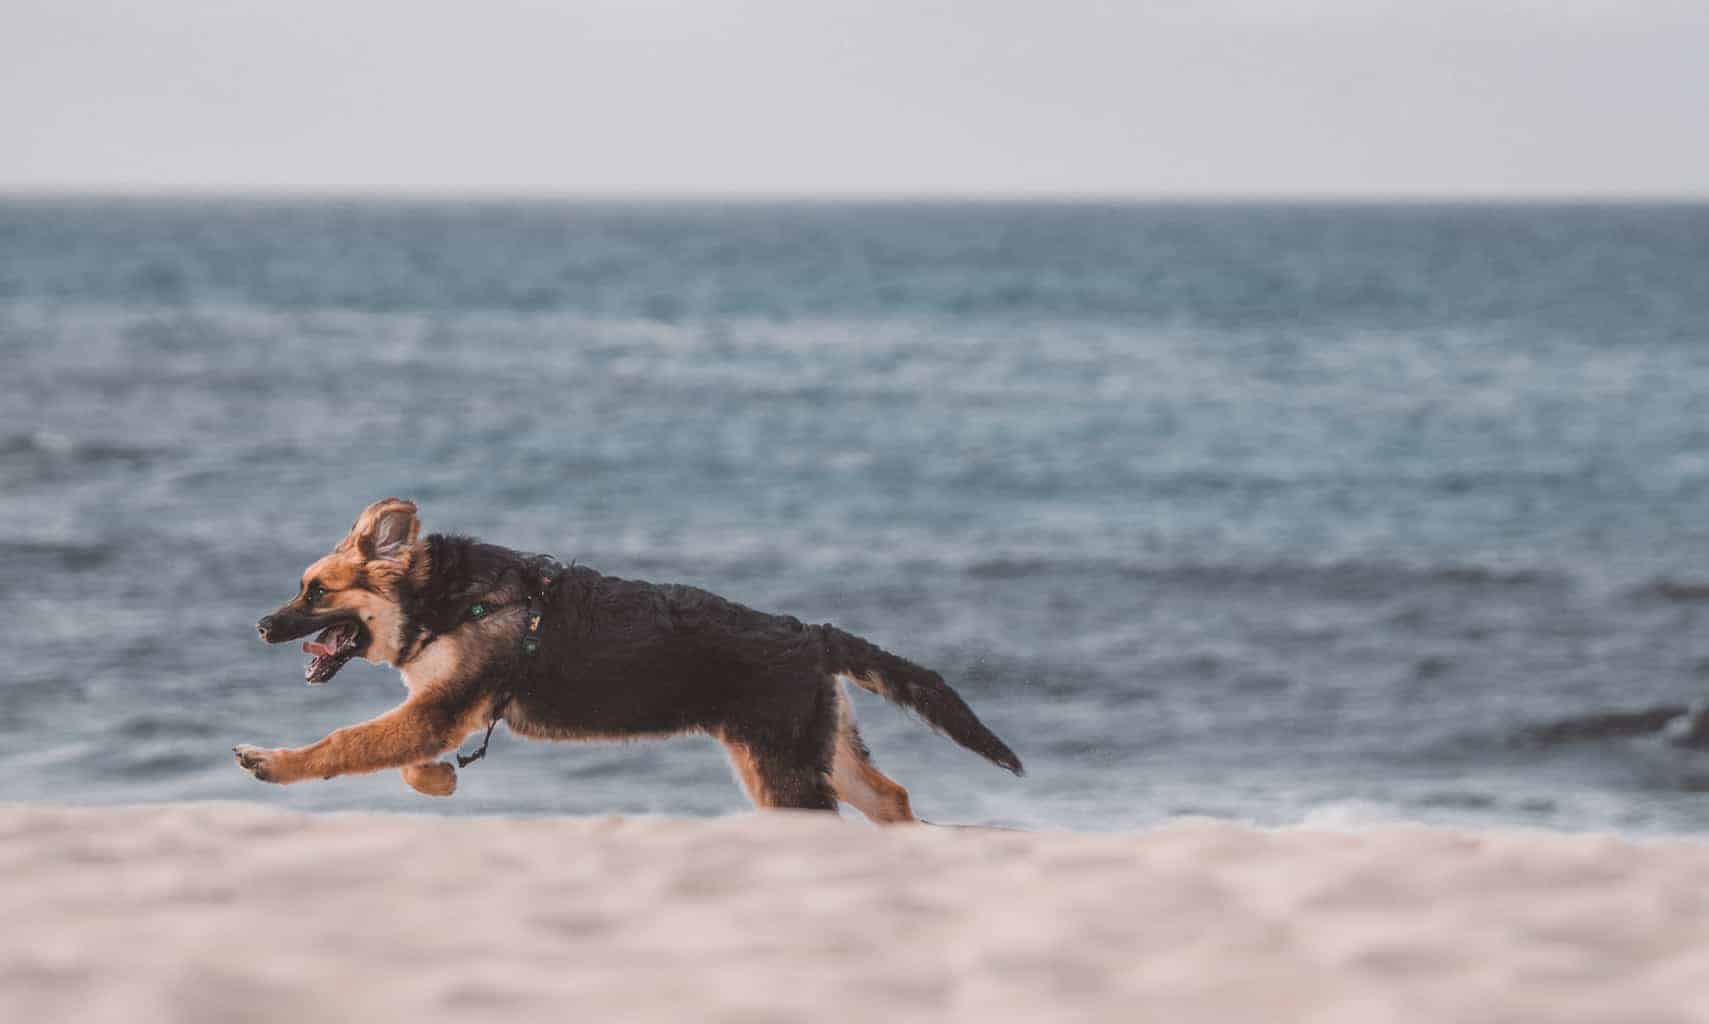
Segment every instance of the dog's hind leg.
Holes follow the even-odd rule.
[[[808,682],[785,677],[776,692],[779,699],[754,708],[753,712],[714,731],[725,747],[737,777],[755,805],[762,808],[792,808],[836,811],[837,798],[829,776],[837,728],[835,698],[840,693],[833,678],[821,677]]]
[[[835,811],[837,799],[821,759],[803,759],[786,750],[761,741],[736,740],[725,736],[723,742],[737,776],[756,807],[776,809],[806,809]]]
[[[852,730],[839,738],[833,761],[832,781],[836,796],[860,810],[868,819],[881,824],[906,823],[915,821],[906,789],[887,776],[873,765],[858,734]]]
[[[853,710],[840,684],[837,689],[838,707],[838,727],[832,761],[832,785],[838,799],[854,806],[872,822],[883,824],[915,822],[906,789],[876,768],[854,721]]]

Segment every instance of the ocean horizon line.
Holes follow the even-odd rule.
[[[1231,192],[1227,193],[1076,191],[823,190],[673,190],[563,189],[501,186],[469,188],[342,186],[0,184],[0,201],[329,202],[470,203],[528,203],[582,205],[899,205],[1178,206],[1182,207],[1253,206],[1388,207],[1413,206],[1580,206],[1584,207],[1693,206],[1709,204],[1709,193],[1600,193],[1588,192],[1412,191],[1385,193],[1327,192]]]

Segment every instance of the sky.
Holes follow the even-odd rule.
[[[438,194],[1272,197],[1709,197],[1709,2],[1701,0],[1563,0],[1517,3],[1458,0],[1029,0],[559,0],[3,0],[0,4],[0,190],[377,192]]]

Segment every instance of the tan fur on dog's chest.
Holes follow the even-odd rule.
[[[400,670],[404,684],[413,697],[468,682],[478,676],[486,667],[494,651],[509,649],[520,626],[522,612],[521,608],[507,608],[483,620],[465,623],[453,631],[437,636],[411,658]]]
[[[435,639],[400,669],[401,679],[413,698],[452,686],[467,677],[468,667],[463,661],[463,653],[457,637],[453,635],[444,635]]]

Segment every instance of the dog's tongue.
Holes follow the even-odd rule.
[[[307,682],[318,685],[330,679],[354,653],[355,626],[347,622],[329,626],[315,638],[303,644],[303,651],[313,656],[305,666],[304,673]]]
[[[336,655],[340,646],[348,637],[348,631],[344,623],[338,623],[328,627],[312,640],[305,642],[302,649],[306,653],[322,657],[332,657]]]

